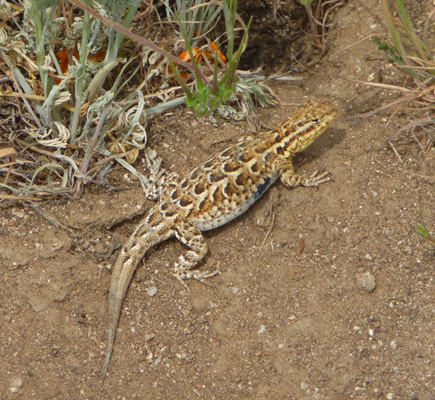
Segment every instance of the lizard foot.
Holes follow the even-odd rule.
[[[302,185],[305,186],[314,186],[316,187],[323,183],[330,181],[332,181],[332,177],[331,177],[329,172],[324,172],[319,175],[319,171],[315,171],[311,176],[307,177],[302,181]]]
[[[204,280],[215,276],[221,273],[220,269],[216,269],[212,271],[187,270],[181,270],[174,274],[174,276],[185,288],[189,290],[188,286],[187,285],[184,281],[190,279],[195,279],[204,284],[208,284]]]

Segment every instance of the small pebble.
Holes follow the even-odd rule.
[[[154,339],[155,338],[155,334],[147,334],[145,337],[145,342],[148,342]]]
[[[12,393],[18,393],[19,389],[21,388],[23,384],[23,380],[20,375],[17,377],[13,378],[10,380],[9,389]]]
[[[192,300],[192,306],[195,311],[201,313],[205,312],[208,308],[208,301],[206,298],[202,297],[194,297]]]
[[[309,387],[309,384],[305,383],[307,382],[302,382],[300,386],[302,390],[306,391]]]
[[[151,287],[150,287],[146,289],[146,293],[150,296],[152,297],[156,294],[158,290],[157,287],[153,287],[155,286]]]
[[[146,151],[146,155],[152,160],[154,160],[157,156],[157,152],[155,150],[147,149]]]
[[[26,297],[27,297],[27,301],[34,311],[38,313],[39,312],[43,311],[49,307],[51,300],[47,297],[45,295],[34,293],[28,293]]]
[[[364,290],[370,293],[374,291],[376,287],[376,283],[375,276],[368,271],[367,272],[361,273],[357,273],[356,276],[357,285]]]

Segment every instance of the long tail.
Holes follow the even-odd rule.
[[[108,312],[109,320],[107,346],[103,369],[103,378],[106,377],[113,350],[115,339],[123,302],[129,285],[137,265],[148,249],[154,245],[172,236],[169,227],[159,226],[155,229],[150,229],[147,220],[138,226],[121,251],[113,268],[108,305]]]

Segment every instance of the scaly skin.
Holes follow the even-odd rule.
[[[108,370],[124,298],[137,265],[146,252],[154,245],[174,236],[190,249],[184,254],[180,256],[174,266],[174,276],[183,283],[185,279],[195,279],[202,280],[215,275],[219,272],[191,270],[206,256],[208,248],[201,232],[216,228],[229,222],[246,211],[279,178],[286,187],[291,188],[299,186],[315,186],[331,180],[327,172],[319,175],[315,173],[309,177],[296,174],[292,164],[292,159],[295,154],[304,150],[326,130],[337,116],[337,110],[329,105],[308,102],[297,110],[291,117],[272,130],[244,138],[234,146],[218,153],[187,175],[182,179],[175,178],[163,188],[159,203],[152,207],[148,214],[139,224],[121,251],[113,269],[110,289],[108,310],[109,318],[108,341],[103,371],[104,378]]]

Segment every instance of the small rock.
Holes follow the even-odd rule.
[[[19,218],[19,219],[24,218],[25,215],[24,210],[21,209],[17,209],[13,208],[11,212],[14,217]]]
[[[147,334],[145,337],[145,342],[148,342],[154,339],[155,338],[155,334]]]
[[[23,384],[23,380],[21,376],[17,376],[17,377],[12,378],[9,383],[9,390],[13,393],[18,393],[19,389],[21,388]]]
[[[62,283],[58,282],[51,282],[51,286],[50,287],[52,290],[49,297],[51,297],[53,300],[61,302],[65,300],[68,294],[69,294],[67,289]]]
[[[140,268],[136,271],[135,276],[135,280],[138,281],[145,281],[148,277],[147,272],[145,268]]]
[[[300,386],[302,390],[306,391],[309,387],[309,384],[305,382],[302,382]]]
[[[44,310],[47,309],[51,301],[52,300],[43,295],[38,294],[34,293],[30,293],[25,297],[27,297],[27,301],[32,308],[35,312],[39,312]]]
[[[368,272],[361,273],[357,273],[356,276],[357,285],[364,290],[370,293],[374,291],[376,287],[376,281],[374,275],[370,273],[372,272],[366,271]]]
[[[370,260],[368,261],[372,261],[372,255],[371,257],[370,253],[368,253],[365,255],[365,259]]]
[[[208,302],[207,298],[203,297],[194,297],[192,300],[192,306],[195,311],[201,313],[205,311],[208,307]]]
[[[257,333],[259,334],[263,334],[266,330],[266,326],[264,325],[260,325],[260,328]]]
[[[157,156],[157,152],[154,150],[147,148],[146,153],[146,154],[149,158],[150,160],[154,160]]]
[[[152,297],[156,294],[158,290],[157,287],[153,286],[148,288],[147,287],[146,292],[147,294]]]

